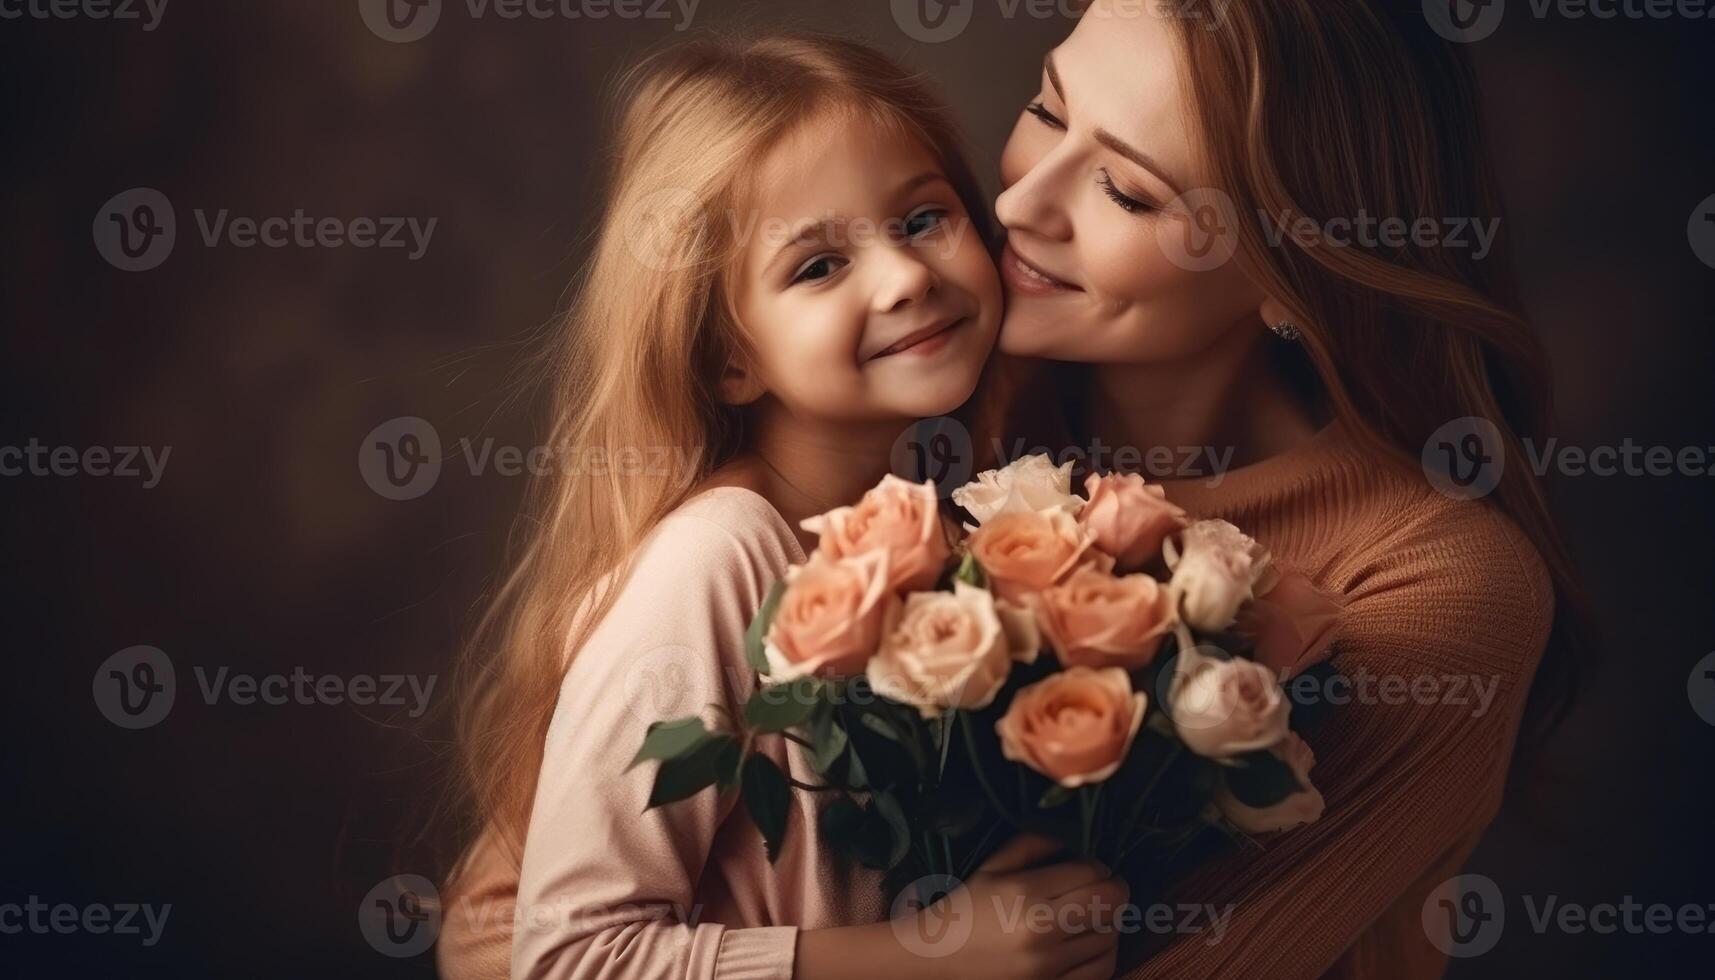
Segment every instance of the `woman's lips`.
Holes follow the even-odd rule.
[[[1000,264],[1003,280],[1010,289],[1016,293],[1031,295],[1051,295],[1083,291],[1077,287],[1055,278],[1023,259],[1008,244],[1003,251]]]
[[[910,335],[873,356],[873,360],[908,352],[923,355],[932,354],[944,348],[949,342],[952,331],[968,319],[961,317],[926,329]]]

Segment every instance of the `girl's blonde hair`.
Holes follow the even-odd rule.
[[[623,78],[603,216],[575,300],[545,353],[553,411],[546,445],[581,462],[534,479],[513,537],[515,560],[492,596],[461,662],[456,726],[457,777],[474,827],[489,827],[515,856],[520,852],[549,724],[570,654],[584,642],[625,581],[629,557],[645,536],[715,469],[744,448],[741,411],[723,403],[717,389],[724,368],[749,354],[731,305],[733,260],[751,223],[740,216],[754,190],[749,179],[768,152],[798,127],[833,114],[862,114],[920,139],[939,160],[985,241],[987,203],[965,162],[951,117],[923,84],[880,53],[850,41],[818,34],[750,39],[711,37],[682,43],[645,60]]]

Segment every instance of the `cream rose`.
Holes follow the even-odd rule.
[[[932,588],[952,553],[941,521],[937,495],[933,483],[914,484],[889,474],[854,506],[839,508],[801,522],[803,529],[819,535],[818,550],[837,561],[877,550],[888,551],[888,588],[902,592]]]
[[[1028,619],[1013,622],[1011,632],[989,591],[956,581],[952,592],[920,592],[909,595],[866,669],[871,688],[890,699],[915,706],[925,717],[937,717],[945,709],[979,709],[989,705],[1005,682],[1014,661],[1033,662],[1038,652],[1038,641]]]
[[[1090,474],[1085,483],[1088,500],[1078,515],[1079,523],[1090,532],[1095,547],[1116,560],[1116,566],[1122,571],[1134,571],[1161,553],[1166,537],[1189,523],[1185,511],[1166,500],[1164,488],[1146,484],[1138,474]]]
[[[954,490],[952,494],[953,502],[968,511],[980,526],[1002,514],[1056,510],[1075,516],[1085,501],[1071,492],[1072,460],[1055,467],[1046,454],[1036,454],[1015,460],[1002,469],[985,471],[974,481]]]
[[[1116,577],[1088,566],[1074,571],[1063,583],[1043,590],[1034,603],[1040,628],[1063,666],[1122,667],[1129,670],[1149,664],[1174,622],[1171,592],[1145,573]]]
[[[1089,538],[1071,515],[1061,510],[1011,512],[1000,515],[974,532],[970,538],[970,550],[982,567],[994,592],[1003,599],[1019,605],[1028,605],[1035,594],[1062,581],[1085,560],[1091,549]]]
[[[1019,690],[996,727],[1005,758],[1025,765],[1067,788],[1102,782],[1114,774],[1124,760],[1141,725],[1147,705],[1146,695],[1132,690],[1129,676],[1123,668],[1072,667]]]
[[[887,551],[875,551],[837,561],[817,552],[808,563],[788,571],[787,584],[765,640],[765,654],[770,666],[769,683],[785,683],[805,676],[848,677],[863,673],[899,601],[887,588]]]
[[[1195,648],[1180,652],[1169,690],[1170,713],[1179,737],[1194,753],[1209,758],[1224,758],[1270,746],[1287,735],[1290,706],[1274,674],[1266,666],[1241,658],[1222,660],[1199,653]]]
[[[1313,822],[1321,817],[1324,807],[1324,799],[1311,783],[1308,774],[1315,762],[1312,750],[1297,733],[1290,733],[1268,750],[1288,765],[1304,789],[1287,797],[1275,805],[1262,808],[1252,808],[1238,801],[1224,784],[1216,793],[1215,804],[1224,817],[1242,831],[1255,834],[1287,830]]]
[[[1171,586],[1180,596],[1180,614],[1191,628],[1205,632],[1219,632],[1231,626],[1244,602],[1272,587],[1277,575],[1268,551],[1232,524],[1220,519],[1194,522],[1183,530],[1178,548],[1169,540],[1165,546],[1168,566],[1172,569]]]

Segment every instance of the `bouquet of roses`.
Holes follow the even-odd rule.
[[[635,760],[661,759],[650,806],[671,803],[711,785],[739,793],[774,856],[784,836],[791,788],[834,794],[819,818],[830,843],[868,867],[886,870],[891,890],[925,876],[965,877],[1011,831],[1050,834],[1078,853],[1145,876],[1166,875],[1186,846],[1213,827],[1238,838],[1313,822],[1324,804],[1307,777],[1313,760],[1281,684],[1296,673],[1320,669],[1341,608],[1299,576],[1282,572],[1263,548],[1227,521],[1195,521],[1137,475],[1090,475],[1082,497],[1070,490],[1070,468],[1033,455],[984,474],[951,495],[973,520],[961,536],[942,520],[935,487],[887,477],[860,501],[805,522],[820,538],[815,553],[772,589],[745,637],[750,660],[763,681],[739,714],[711,732],[698,717],[653,723]],[[776,733],[801,746],[821,784],[793,781],[754,747],[756,736]]]

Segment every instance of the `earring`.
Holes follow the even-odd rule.
[[[1302,337],[1301,329],[1289,321],[1282,321],[1270,326],[1271,331],[1287,342],[1299,342]]]

